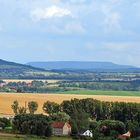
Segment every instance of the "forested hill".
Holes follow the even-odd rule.
[[[8,78],[11,77],[15,77],[20,75],[24,75],[25,73],[32,72],[40,71],[44,71],[44,70],[40,68],[36,68],[31,66],[21,64],[7,61],[0,59],[0,78],[5,77],[3,78],[8,77]]]
[[[0,59],[0,69],[10,69],[14,68],[17,69],[15,68],[19,69],[23,70],[21,69],[32,70],[39,70],[39,71],[44,69],[39,68],[36,68],[32,66],[21,64],[13,62],[7,61]]]
[[[79,70],[96,70],[101,69],[99,70],[104,69],[113,69],[111,70],[118,69],[132,69],[137,67],[125,65],[121,65],[115,64],[111,62],[94,62],[86,61],[88,62],[84,61],[51,61],[49,62],[32,62],[26,63],[31,66],[47,69],[50,70],[54,69],[59,70],[65,69],[74,70],[78,69]]]

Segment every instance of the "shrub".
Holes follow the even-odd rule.
[[[4,129],[5,128],[5,124],[2,122],[0,122],[0,128]]]
[[[42,136],[49,136],[47,137],[51,136],[52,133],[50,132],[52,131],[50,127],[50,118],[44,115],[40,114],[23,114],[15,116],[14,121],[13,119],[13,123],[15,130],[21,132],[19,133],[28,134]]]
[[[99,122],[95,121],[91,121],[89,125],[89,127],[91,130],[95,130],[99,125]]]
[[[106,121],[102,121],[100,127],[101,132],[105,134],[106,135],[110,135],[110,132],[114,130],[115,131],[119,133],[119,134],[123,134],[125,131],[125,124],[124,123],[120,121],[110,120],[104,120]]]
[[[11,126],[11,123],[9,119],[5,118],[0,118],[0,122],[4,123],[5,125],[5,127],[7,127]]]

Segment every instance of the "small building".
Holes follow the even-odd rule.
[[[59,136],[66,135],[70,135],[71,133],[71,125],[69,123],[65,122],[53,122],[52,125],[52,131],[53,135]]]
[[[2,87],[8,84],[4,82],[2,82],[1,84],[0,82],[0,87]]]
[[[131,132],[129,130],[127,133],[117,136],[120,138],[126,139],[131,137]]]
[[[93,137],[93,133],[89,130],[84,130],[80,132],[80,135],[83,136],[89,137]]]

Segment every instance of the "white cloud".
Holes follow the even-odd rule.
[[[31,12],[31,16],[37,18],[38,20],[42,19],[46,19],[56,17],[61,17],[68,16],[72,15],[71,11],[67,9],[56,6],[52,6],[47,8],[42,9],[40,8],[36,9]]]

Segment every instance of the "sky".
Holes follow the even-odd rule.
[[[125,64],[129,65],[140,66],[140,0],[0,0],[0,58],[11,61],[22,63],[33,61],[69,61],[67,60],[76,61],[106,61],[113,62],[119,64]]]

